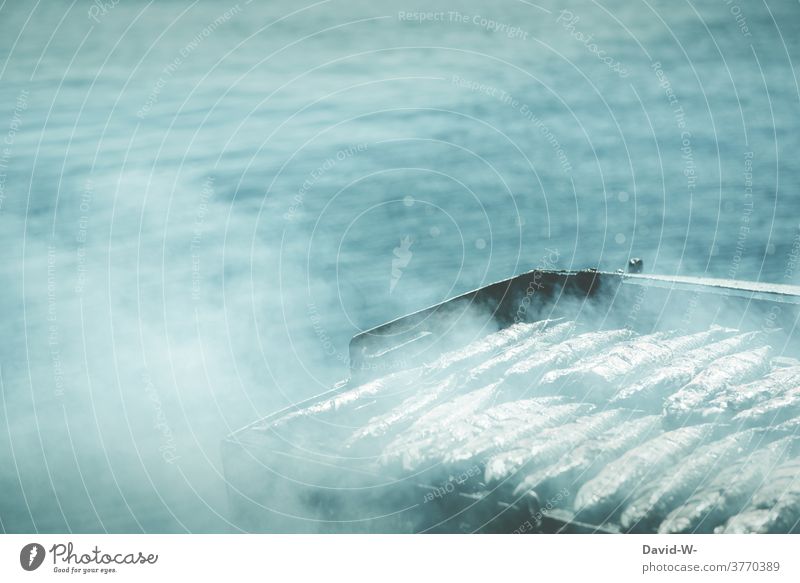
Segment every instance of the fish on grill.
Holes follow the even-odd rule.
[[[467,444],[463,449],[452,452],[449,457],[457,460],[472,451],[491,450],[513,447],[494,455],[487,461],[485,469],[485,479],[487,483],[504,479],[524,467],[531,470],[552,463],[562,456],[567,455],[576,447],[587,440],[594,438],[630,415],[629,411],[617,409],[604,411],[584,416],[569,424],[549,429],[527,439],[511,442],[506,439],[502,435],[476,440]]]
[[[538,349],[563,340],[573,333],[575,329],[575,322],[557,324],[534,335],[530,338],[500,353],[468,371],[464,383],[468,386],[478,385],[488,378],[493,376],[500,377],[508,368],[521,358],[535,354]]]
[[[532,334],[484,362],[463,373],[453,372],[443,380],[438,382],[430,382],[420,390],[387,412],[373,417],[348,440],[348,446],[366,437],[378,437],[414,419],[417,414],[434,405],[444,396],[453,393],[456,389],[460,391],[485,385],[493,380],[493,373],[499,377],[510,363],[540,348],[561,340],[571,334],[576,326],[574,322],[559,323],[555,320],[549,320]],[[438,365],[432,365],[427,371],[457,368],[453,365],[454,359],[451,355],[443,359],[451,364],[440,369]],[[467,349],[466,353],[472,354],[472,349]]]
[[[710,423],[676,429],[663,434],[636,447],[605,467],[597,476],[582,486],[576,496],[574,505],[576,514],[584,519],[591,520],[598,524],[609,520],[619,511],[621,506],[647,480],[654,479],[661,475],[712,435],[713,427]]]
[[[445,396],[453,393],[460,384],[458,375],[452,374],[440,382],[427,385],[395,407],[385,413],[370,418],[365,425],[354,433],[348,441],[347,445],[351,445],[356,442],[365,438],[379,438],[410,422],[426,410],[432,407]]]
[[[433,362],[424,366],[425,375],[437,375],[477,365],[498,352],[507,349],[538,335],[548,328],[559,323],[561,319],[540,320],[533,323],[518,323],[491,334],[464,347],[444,353]]]
[[[750,347],[763,340],[764,334],[760,332],[750,332],[741,334],[691,350],[668,364],[657,369],[640,380],[622,388],[609,402],[614,405],[642,408],[656,412],[662,409],[664,399],[688,383],[707,365],[720,358]]]
[[[685,351],[705,345],[726,333],[725,329],[714,327],[707,331],[689,335],[677,336],[659,333],[643,336],[626,343],[622,343],[611,350],[565,371],[552,371],[543,377],[542,384],[554,383],[564,387],[569,394],[597,402],[603,402],[613,397],[617,390],[650,371],[653,367],[668,361]]]
[[[570,366],[584,356],[605,348],[616,343],[630,339],[633,334],[629,329],[591,332],[585,333],[544,349],[521,360],[508,369],[502,380],[501,389],[502,398],[514,398],[524,391],[533,390],[540,377],[549,370],[560,369]]]
[[[709,533],[733,516],[740,513],[746,507],[754,492],[770,478],[770,474],[778,463],[782,461],[792,444],[793,437],[785,437],[760,448],[719,472],[706,484],[695,491],[684,504],[670,512],[659,527],[658,533]]]
[[[441,404],[428,411],[415,421],[409,429],[404,432],[398,439],[410,438],[417,439],[436,433],[465,417],[477,411],[492,402],[493,398],[496,393],[497,382],[458,396],[447,402]]]
[[[338,393],[333,396],[288,414],[280,419],[277,424],[282,425],[301,417],[317,417],[329,413],[334,413],[343,409],[350,408],[364,401],[365,399],[390,392],[407,390],[421,380],[424,372],[422,366],[416,368],[398,371],[361,384],[351,389]]]
[[[628,329],[575,333],[576,323],[559,319],[513,326],[441,356],[433,363],[368,381],[282,418],[324,415],[348,410],[348,421],[360,427],[342,444],[353,454],[381,452],[377,462],[396,471],[452,472],[468,463],[484,471],[482,484],[495,484],[498,493],[548,500],[556,491],[569,493],[560,502],[571,503],[577,520],[599,524],[617,521],[624,530],[644,532],[709,532],[715,528],[732,532],[783,532],[793,529],[800,516],[800,489],[790,481],[800,469],[784,456],[788,435],[800,428],[800,363],[772,362],[779,367],[769,372],[771,351],[762,332],[741,333],[718,327],[688,336],[665,331],[638,337]],[[714,421],[721,415],[748,429],[717,439],[724,428]],[[664,427],[689,420],[699,423],[664,432]],[[770,484],[763,483],[775,464],[784,462]],[[612,409],[595,409],[596,402],[612,402]],[[664,415],[648,415],[663,404]]]
[[[692,454],[670,475],[665,475],[649,482],[627,506],[621,515],[620,524],[625,530],[641,532],[652,532],[666,518],[667,514],[686,501],[696,488],[740,456],[749,453],[752,449],[769,441],[769,437],[762,431],[746,430],[731,435],[702,447]]]
[[[736,385],[750,381],[769,370],[771,347],[765,346],[760,348],[737,353],[717,359],[695,377],[691,382],[665,400],[664,409],[667,419],[676,424],[714,419],[718,413],[715,409],[706,407],[706,403],[716,395]]]
[[[758,404],[779,396],[792,389],[800,386],[800,366],[790,366],[775,369],[763,378],[751,382],[741,386],[731,387],[715,397],[711,402],[712,405],[724,410],[737,412],[751,408]]]
[[[800,435],[800,415],[791,418],[776,425],[771,425],[770,429],[792,435]]]
[[[498,441],[512,441],[547,428],[559,426],[587,413],[592,406],[586,404],[572,403],[554,404],[551,400],[541,399],[532,400],[533,407],[515,407],[511,403],[499,405],[482,413],[467,418],[440,434],[428,444],[421,459],[429,461],[437,460],[451,464],[467,461],[478,463],[483,461],[483,454]],[[474,443],[474,450],[466,446],[468,442]],[[453,450],[458,452],[458,458],[452,455]]]
[[[624,422],[575,448],[570,454],[550,465],[535,471],[526,476],[516,488],[514,495],[520,496],[530,491],[535,491],[540,499],[547,499],[555,492],[563,488],[571,491],[595,476],[604,466],[646,440],[654,437],[661,432],[661,415],[649,415]]]
[[[800,532],[800,457],[795,456],[781,464],[776,470],[770,473],[769,479],[755,493],[749,506],[741,513],[731,518],[719,531],[727,533],[791,533]]]
[[[518,323],[491,334],[464,347],[444,353],[432,363],[419,367],[395,372],[364,383],[281,418],[282,424],[299,417],[312,417],[350,407],[357,406],[366,399],[388,393],[399,394],[412,389],[422,383],[431,382],[454,372],[482,361],[496,352],[537,336],[552,326],[559,324],[559,318],[528,323]]]
[[[748,426],[763,425],[772,425],[792,421],[800,416],[800,387],[793,387],[782,394],[738,413],[732,418],[732,422]]]
[[[399,463],[404,468],[414,467],[423,461],[423,452],[435,442],[438,434],[443,428],[452,427],[461,419],[470,415],[490,403],[496,392],[496,383],[467,393],[435,407],[420,417],[407,429],[391,441],[384,449],[380,457],[380,463],[385,466],[391,466]]]
[[[657,342],[665,339],[675,334],[672,332],[658,332],[636,337],[620,343],[612,348],[609,352],[602,354],[594,354],[568,367],[551,370],[544,375],[541,380],[542,385],[560,385],[571,382],[577,377],[591,370],[595,367],[603,365],[609,357],[640,352],[642,348],[648,347]]]
[[[584,414],[592,407],[588,404],[574,403],[563,403],[559,398],[546,397],[510,402],[491,407],[481,412],[476,412],[479,407],[462,407],[457,415],[451,415],[447,422],[440,422],[434,427],[427,425],[417,426],[421,419],[386,447],[381,461],[385,464],[399,461],[405,470],[415,470],[427,462],[443,461],[448,452],[482,434],[488,436],[504,434],[505,439],[516,439],[549,427],[565,423],[579,415]]]

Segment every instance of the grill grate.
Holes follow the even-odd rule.
[[[591,272],[535,272],[482,289],[383,326],[353,339],[351,381],[330,393],[259,422],[232,435],[223,445],[233,513],[253,530],[287,531],[598,532],[663,530],[705,532],[723,528],[735,514],[731,530],[792,530],[791,513],[800,515],[800,493],[792,479],[796,461],[800,368],[790,355],[799,354],[790,329],[777,330],[776,321],[793,326],[797,317],[796,298],[786,286],[737,285]],[[749,474],[716,503],[721,509],[695,516],[690,513],[719,488],[714,476],[751,467]],[[764,486],[780,475],[788,495],[780,496]],[[476,313],[485,318],[485,329],[500,328],[497,333],[476,333]],[[525,321],[515,323],[521,305],[525,305]]]

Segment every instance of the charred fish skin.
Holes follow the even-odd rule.
[[[705,405],[716,395],[732,386],[749,381],[769,370],[771,347],[765,346],[761,348],[741,352],[718,359],[701,372],[689,383],[666,400],[664,406],[665,418],[674,425],[679,425],[692,422],[701,422],[715,418],[720,412]]]
[[[566,368],[552,370],[543,375],[540,385],[545,386],[552,386],[557,388],[565,385],[572,384],[588,371],[590,371],[595,367],[604,365],[609,358],[618,358],[625,355],[638,352],[640,347],[646,346],[670,336],[673,332],[658,332],[642,336],[638,336],[614,346],[608,353],[593,355]]]
[[[708,424],[685,427],[668,432],[630,450],[621,457],[608,465],[594,478],[585,484],[578,492],[574,505],[577,516],[597,524],[611,520],[620,510],[626,499],[635,493],[645,480],[652,479],[662,474],[713,434],[713,426]]]
[[[710,330],[685,336],[653,335],[642,337],[631,342],[629,346],[623,345],[606,353],[601,361],[582,367],[568,375],[565,386],[569,393],[578,398],[588,399],[597,403],[607,402],[623,387],[647,373],[655,366],[671,360],[684,351],[707,344],[725,333],[724,329],[716,327]]]
[[[720,472],[707,484],[698,489],[685,503],[672,511],[659,526],[658,533],[711,533],[731,517],[742,512],[747,505],[751,497],[769,475],[772,468],[779,463],[791,445],[792,437],[780,439],[756,450],[750,455]]]
[[[651,411],[661,410],[663,406],[663,396],[667,396],[691,380],[696,371],[695,367],[688,363],[682,362],[674,366],[660,368],[651,375],[619,391],[610,401],[610,405],[636,407]]]
[[[782,452],[776,444],[800,431],[800,361],[772,359],[763,332],[743,333],[720,327],[694,334],[659,332],[638,337],[630,330],[607,330],[577,333],[575,322],[561,319],[514,325],[442,355],[431,364],[391,374],[353,386],[277,420],[264,420],[272,427],[298,416],[331,422],[330,444],[341,454],[380,474],[433,484],[468,469],[473,480],[459,484],[459,492],[448,504],[494,493],[487,516],[513,497],[546,501],[560,491],[559,506],[575,509],[570,519],[624,532],[792,532],[800,519],[800,489],[792,485],[800,471],[792,439]]]
[[[401,460],[403,470],[411,471],[427,463],[440,462],[447,452],[484,431],[500,431],[509,426],[520,432],[536,430],[537,422],[543,422],[551,418],[558,419],[558,415],[578,414],[586,405],[562,403],[560,399],[551,397],[512,402],[492,407],[483,412],[479,411],[490,403],[496,388],[495,384],[459,397],[451,402],[436,408],[422,417],[386,447],[381,459],[385,465],[393,460]]]
[[[716,527],[715,533],[736,534],[766,534],[775,522],[773,515],[773,511],[768,509],[751,509],[743,512],[731,517],[723,527]]]
[[[719,527],[714,531],[728,534],[793,534],[800,533],[800,500],[795,496],[789,500],[783,501],[771,509],[759,509],[747,510],[733,517],[723,527]]]
[[[679,357],[669,364],[658,369],[638,382],[623,388],[611,399],[610,404],[618,406],[628,406],[653,411],[661,411],[663,407],[663,400],[686,385],[703,367],[720,358],[750,347],[764,340],[765,336],[760,331],[741,334],[694,349]]]
[[[467,386],[479,384],[493,375],[501,376],[506,370],[520,359],[533,354],[538,350],[550,345],[561,341],[570,336],[574,331],[576,326],[575,322],[564,322],[552,326],[543,330],[524,341],[505,350],[468,371],[464,383]]]
[[[299,418],[316,418],[330,414],[334,414],[344,409],[351,409],[367,399],[392,392],[402,393],[402,391],[406,391],[422,378],[423,372],[422,366],[410,369],[401,370],[366,382],[309,406],[292,412],[280,418],[264,430],[287,424]]]
[[[588,441],[579,446],[567,457],[530,474],[524,478],[514,491],[514,496],[520,496],[528,492],[535,492],[540,499],[547,499],[555,492],[562,489],[572,492],[594,477],[608,464],[643,442],[653,438],[661,434],[661,415],[649,415],[628,421],[608,430],[593,440]]]
[[[748,426],[773,426],[778,424],[789,423],[800,416],[800,387],[795,387],[776,397],[763,402],[751,408],[736,414],[732,419],[733,423]]]
[[[457,369],[462,369],[479,363],[490,355],[513,346],[539,334],[551,326],[561,322],[561,319],[549,319],[530,323],[517,323],[487,336],[462,348],[450,351],[441,355],[433,362],[424,366],[425,375],[435,375],[452,372]]]
[[[411,422],[420,414],[436,405],[443,397],[453,393],[459,385],[457,374],[452,374],[440,382],[425,386],[416,393],[406,399],[401,403],[387,412],[370,418],[365,426],[355,432],[350,438],[345,445],[349,447],[364,439],[378,439],[391,433]]]
[[[737,330],[716,325],[712,325],[708,330],[686,335],[679,335],[667,338],[661,343],[672,352],[670,358],[678,357],[682,356],[685,352],[705,347],[717,341],[722,338],[728,338],[735,334]]]
[[[800,435],[800,416],[799,416],[788,419],[790,420],[779,423],[776,425],[770,425],[770,427],[773,431],[777,431],[784,432],[789,435]]]
[[[750,504],[745,511],[731,518],[721,531],[727,533],[792,533],[800,530],[800,470],[800,458],[795,455],[780,465],[769,477],[753,496]],[[794,439],[792,444],[796,450],[798,440]]]
[[[548,438],[572,428],[578,431],[582,428],[584,430],[598,424],[610,424],[612,415],[606,414],[597,419],[589,414],[592,408],[589,404],[572,403],[549,408],[544,408],[537,414],[533,415],[526,413],[524,418],[485,424],[481,423],[479,419],[472,420],[480,429],[470,438],[444,452],[442,459],[444,464],[454,464],[466,462],[483,463],[491,453],[522,443],[530,443],[527,435],[544,436],[543,441],[547,444]]]
[[[522,469],[531,470],[544,465],[549,465],[581,444],[608,430],[611,426],[630,416],[630,412],[618,409],[598,412],[583,416],[569,424],[545,430],[525,440],[517,441],[511,449],[506,448],[512,444],[507,441],[499,443],[495,441],[490,444],[496,450],[506,446],[505,450],[495,454],[486,462],[484,474],[486,484],[506,479]]]
[[[795,457],[784,463],[770,477],[770,481],[754,496],[753,506],[759,508],[770,508],[771,512],[768,523],[765,525],[768,533],[784,533],[797,531],[800,524],[800,460],[795,453]],[[796,448],[798,439],[793,442]]]
[[[716,408],[734,413],[749,409],[759,404],[782,395],[792,388],[800,386],[800,365],[774,369],[765,377],[740,386],[734,386],[718,395],[711,401],[711,405]]]
[[[314,417],[356,406],[366,398],[372,397],[392,391],[401,393],[421,382],[431,381],[438,377],[443,377],[493,353],[546,332],[551,327],[561,325],[561,319],[550,319],[529,323],[518,323],[497,332],[490,334],[484,338],[465,347],[442,354],[437,360],[430,364],[415,368],[397,371],[369,381],[308,407],[291,413],[277,422],[284,423],[300,417]]]
[[[561,369],[571,365],[584,356],[626,340],[630,340],[633,334],[629,329],[589,332],[564,341],[545,349],[518,362],[507,371],[503,377],[500,392],[500,399],[505,400],[522,397],[534,392],[538,382],[547,371]]]
[[[640,493],[628,504],[621,516],[620,524],[624,530],[632,532],[653,532],[672,510],[684,503],[699,486],[719,469],[723,468],[738,457],[769,440],[769,436],[765,431],[747,430],[731,435],[702,447],[690,455],[676,470],[672,475],[666,475],[652,481],[640,489]]]
[[[503,334],[488,341],[480,341],[478,350],[469,347],[443,355],[440,360],[425,369],[425,376],[442,377],[445,371],[451,372],[441,380],[428,380],[423,388],[386,413],[371,418],[364,427],[352,436],[346,445],[350,446],[367,437],[378,437],[387,433],[392,429],[411,421],[417,414],[438,402],[442,396],[449,394],[457,389],[462,391],[481,386],[480,379],[488,377],[504,363],[511,361],[538,347],[562,339],[574,331],[575,323],[556,320],[545,320],[530,324],[520,324],[520,329],[513,333]],[[465,373],[459,373],[457,364],[470,361],[476,354],[485,354],[487,346],[493,350],[499,347],[505,347],[504,351]]]
[[[534,399],[523,402],[519,401],[496,406],[482,413],[477,413],[461,419],[447,427],[422,443],[417,442],[409,449],[412,453],[405,458],[404,469],[414,470],[424,465],[436,464],[451,465],[466,462],[479,464],[483,462],[482,454],[491,447],[496,440],[513,440],[538,431],[565,423],[587,412],[591,405],[574,403],[560,404],[552,404],[549,399]]]
[[[408,428],[387,445],[380,459],[382,465],[389,466],[399,462],[405,467],[416,464],[421,455],[421,449],[431,442],[436,434],[443,428],[479,409],[490,402],[495,391],[496,385],[490,385],[459,396],[452,400],[437,406],[420,417]]]

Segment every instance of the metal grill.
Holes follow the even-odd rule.
[[[770,394],[751,395],[772,377],[778,390],[788,384],[798,350],[795,334],[800,293],[796,287],[713,280],[585,271],[536,271],[493,284],[378,327],[352,338],[350,379],[322,395],[258,421],[226,438],[222,446],[231,510],[237,523],[253,531],[290,532],[567,532],[654,531],[661,522],[636,514],[649,492],[655,501],[671,492],[650,492],[676,472],[698,497],[711,478],[684,469],[686,452],[717,462],[719,472],[732,472],[749,456],[770,469],[783,468],[782,482],[792,488],[791,462],[796,452],[794,408],[768,421],[734,417],[768,401]],[[591,480],[601,480],[615,462],[623,469],[637,462],[643,469],[632,477],[630,487],[605,485],[609,500],[594,501]],[[541,472],[581,454],[602,460],[577,480],[558,482]],[[734,503],[753,511],[766,511],[772,496],[763,476],[756,473]],[[594,354],[620,353],[619,376],[611,363],[589,370],[582,364],[593,355],[580,352],[589,340]],[[665,450],[653,459],[649,474],[647,460],[627,459],[632,444],[650,443]],[[689,521],[689,531],[702,531],[725,524],[718,518]],[[537,371],[536,383],[524,364],[534,356],[551,363]],[[613,450],[615,433],[630,432],[628,446]],[[773,527],[789,531],[797,526],[772,520]],[[514,366],[523,382],[509,381]],[[717,444],[738,434],[727,449]],[[462,432],[450,440],[447,428]],[[538,452],[536,458],[526,459],[528,450]],[[430,428],[420,421],[428,414]],[[715,383],[711,392],[702,383]]]

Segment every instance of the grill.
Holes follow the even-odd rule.
[[[228,436],[221,445],[232,521],[243,530],[263,532],[583,532],[655,531],[662,521],[632,520],[631,503],[677,474],[695,495],[718,473],[762,465],[769,470],[752,476],[748,488],[722,501],[716,515],[689,523],[692,533],[722,529],[730,512],[751,511],[742,524],[764,523],[781,532],[793,531],[800,475],[788,475],[797,452],[795,408],[790,407],[768,423],[739,423],[732,410],[716,416],[712,396],[691,393],[673,401],[624,399],[614,404],[592,392],[603,383],[568,377],[552,384],[557,390],[542,394],[536,386],[495,383],[513,365],[571,338],[594,338],[591,334],[612,335],[594,346],[601,355],[619,346],[635,346],[653,358],[660,346],[671,345],[671,357],[622,376],[622,389],[633,390],[645,378],[693,350],[737,338],[743,342],[733,353],[769,345],[773,351],[736,376],[724,366],[728,399],[737,402],[774,377],[778,386],[799,363],[792,357],[800,354],[796,333],[800,287],[700,278],[580,271],[534,271],[478,289],[365,332],[350,340],[350,378],[325,393],[264,418]],[[608,460],[565,484],[530,481],[539,469],[531,460],[497,473],[506,452],[540,447],[557,439],[567,443],[551,451],[550,463],[567,462],[594,442]],[[607,477],[614,462],[626,469],[637,462],[642,471],[631,478],[630,492],[622,485],[606,505],[597,507],[589,480]],[[654,443],[654,462],[633,458],[617,462],[631,447],[612,455],[602,449],[616,430],[638,428],[638,444]],[[413,447],[402,440],[425,413],[456,403],[470,413],[453,425],[453,417],[435,418]],[[451,355],[482,344],[488,348],[431,380],[430,372]],[[691,474],[691,455],[705,455],[715,470]],[[375,422],[416,403],[408,419],[386,421],[389,430]],[[492,347],[493,338],[511,337],[524,327],[529,337]],[[780,498],[784,521],[765,517]],[[502,439],[483,440],[496,427],[503,427]],[[424,441],[423,451],[438,450],[443,459],[418,455]],[[507,354],[500,376],[488,363],[502,362]],[[671,440],[649,441],[667,433],[677,436]],[[731,449],[712,448],[727,438]],[[790,486],[770,493],[770,483]],[[681,450],[674,442],[687,439]],[[690,371],[692,378],[706,368]]]

